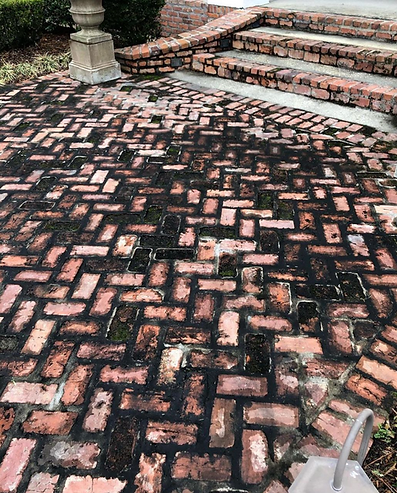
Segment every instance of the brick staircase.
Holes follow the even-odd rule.
[[[201,53],[193,55],[192,70],[224,78],[306,96],[315,99],[333,102],[338,104],[370,109],[379,112],[397,114],[397,47],[394,43],[397,38],[397,23],[366,18],[267,8],[260,21],[261,27],[235,32],[232,37],[232,50],[220,53]]]

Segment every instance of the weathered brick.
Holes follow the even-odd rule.
[[[93,493],[103,493],[107,492],[112,493],[119,493],[123,490],[126,485],[126,481],[122,481],[118,479],[114,478],[95,477],[87,476],[81,476],[73,475],[68,477],[67,477],[64,488],[62,493],[75,493],[79,491],[89,491]]]
[[[36,492],[45,493],[52,493],[54,492],[59,479],[59,475],[52,475],[49,473],[38,472],[38,473],[33,474],[30,480],[29,484],[27,488],[26,493],[38,493]]]
[[[198,430],[197,425],[181,423],[177,423],[166,421],[162,422],[156,421],[149,421],[146,430],[146,439],[153,443],[175,443],[179,445],[193,445],[196,443]]]
[[[0,399],[1,402],[19,403],[26,404],[37,404],[48,405],[54,397],[58,387],[58,384],[52,384],[46,385],[37,383],[21,382],[9,382],[7,385]]]
[[[235,439],[234,433],[236,412],[236,402],[232,399],[226,399],[216,398],[212,409],[210,431],[209,429],[210,441],[210,447],[216,447],[229,448],[233,446]]]
[[[244,419],[249,424],[253,424],[288,427],[298,427],[298,409],[292,406],[279,404],[263,403],[252,403],[244,407]]]
[[[33,433],[55,435],[67,435],[70,431],[77,418],[78,413],[72,412],[48,411],[44,411],[34,410],[28,417],[23,426],[24,432]]]
[[[56,466],[60,466],[63,468],[76,468],[84,470],[96,468],[97,460],[100,453],[100,448],[96,443],[84,442],[73,442],[58,440],[59,441],[49,442],[45,444],[38,460],[39,465],[43,465],[50,464]]]
[[[108,418],[111,412],[111,406],[113,399],[113,393],[97,387],[93,395],[83,422],[83,429],[92,433],[102,431],[106,428]]]
[[[64,389],[63,395],[61,399],[65,406],[72,405],[79,405],[84,402],[85,394],[86,389],[93,372],[93,365],[77,365],[71,372],[65,384]]]
[[[11,427],[14,421],[15,417],[15,411],[13,408],[9,407],[0,407],[0,446],[3,444],[6,438],[6,433]]]
[[[136,493],[145,493],[150,490],[153,493],[161,493],[163,473],[162,468],[166,458],[166,455],[155,453],[150,456],[142,454],[139,460],[139,472],[136,477],[134,483],[136,487]]]
[[[262,431],[243,429],[242,441],[243,447],[242,451],[241,472],[242,481],[247,484],[257,484],[262,482],[266,474],[268,467],[269,452],[268,451],[268,442],[266,436]]]
[[[49,320],[39,320],[31,332],[29,337],[26,342],[22,350],[23,353],[36,355],[40,354],[43,348],[47,342],[47,340],[56,322]]]
[[[207,481],[229,481],[231,474],[231,469],[230,458],[223,456],[205,454],[204,456],[195,455],[184,452],[177,452],[172,468],[171,474],[174,479],[189,479]]]
[[[36,444],[36,440],[21,438],[12,439],[0,466],[0,492],[5,493],[16,491],[22,479],[22,476],[28,464],[31,455]]]

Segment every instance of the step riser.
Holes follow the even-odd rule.
[[[238,33],[233,41],[233,48],[236,49],[265,54],[285,58],[290,58],[332,66],[350,69],[355,71],[392,76],[396,76],[397,72],[397,53],[382,53],[378,51],[370,50],[363,48],[349,47],[322,42],[315,42],[296,38],[294,39],[271,36],[258,33],[258,35]]]
[[[334,34],[349,37],[354,37],[392,42],[397,41],[397,21],[387,21],[331,14],[322,14],[310,12],[298,12],[290,10],[269,8],[263,21],[264,26],[276,27],[286,29],[291,29],[328,34]]]
[[[317,74],[303,73],[296,70],[287,70],[272,66],[264,66],[229,58],[225,59],[217,58],[211,55],[198,55],[193,57],[192,69],[197,71],[236,81],[259,85],[264,87],[307,96],[315,99],[332,102],[343,105],[355,106],[389,114],[397,114],[397,90],[384,88],[376,86],[324,76]]]

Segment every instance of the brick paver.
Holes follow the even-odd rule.
[[[3,88],[0,97],[0,374],[0,492],[81,492],[197,493],[222,490],[260,493],[284,493],[306,457],[317,453],[335,457],[354,417],[366,405],[375,409],[379,423],[390,405],[390,393],[397,388],[397,214],[395,134],[385,134],[374,129],[212,90],[203,90],[172,80],[125,79],[99,88],[83,86],[60,74],[12,88]]]

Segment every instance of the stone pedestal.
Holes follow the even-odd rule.
[[[120,64],[115,60],[114,53],[114,47],[111,35],[106,33],[102,33],[94,36],[86,35],[83,33],[75,33],[71,35],[70,48],[71,46],[72,61],[69,65],[70,75],[72,78],[88,84],[98,84],[112,80],[118,79],[121,75]]]
[[[81,31],[71,34],[71,39],[70,44],[72,57],[72,61],[69,66],[71,77],[87,84],[98,84],[116,79],[121,76],[120,64],[115,60],[114,51],[114,47],[111,35],[100,30],[99,27],[104,19],[104,10],[102,7],[102,0],[71,0],[72,7],[70,11],[75,22],[81,26]]]

